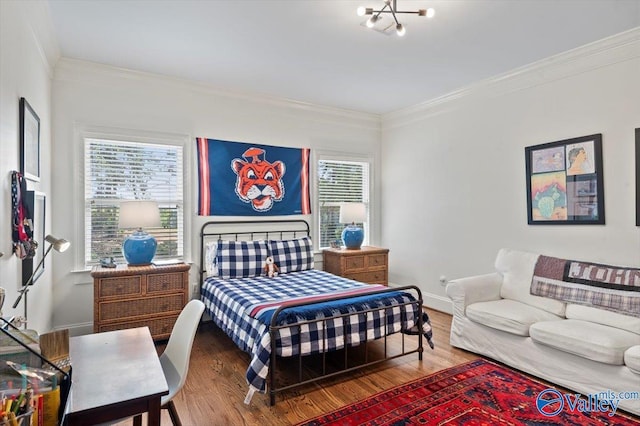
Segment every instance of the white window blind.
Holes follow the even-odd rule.
[[[339,223],[340,203],[345,202],[361,202],[369,205],[369,163],[358,161],[326,160],[320,159],[317,164],[319,221],[319,234],[320,247],[329,247],[332,241],[340,241],[342,231],[346,225]],[[358,224],[364,228],[366,240],[368,236],[368,219],[365,224]]]
[[[156,238],[158,246],[155,258],[183,258],[183,146],[85,138],[85,265],[96,264],[102,258],[111,256],[122,261],[121,246],[124,238],[130,230],[122,230],[118,228],[119,202],[129,200],[157,200],[160,210],[161,228],[144,229]]]

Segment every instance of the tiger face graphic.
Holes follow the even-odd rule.
[[[236,158],[231,163],[231,167],[237,176],[235,192],[241,200],[247,203],[251,203],[252,208],[256,211],[261,212],[265,212],[271,209],[275,201],[279,201],[283,199],[285,190],[282,178],[285,172],[285,165],[282,161],[269,162],[264,159],[265,151],[259,148],[252,147],[243,153],[244,160]]]

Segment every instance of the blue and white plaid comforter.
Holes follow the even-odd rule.
[[[234,342],[239,348],[253,356],[245,376],[251,389],[265,392],[271,349],[269,329],[270,315],[259,315],[254,318],[249,314],[257,304],[265,302],[280,302],[293,298],[338,292],[369,285],[350,280],[314,269],[280,275],[274,278],[265,277],[222,279],[215,277],[208,277],[202,286],[201,297],[211,318]],[[371,340],[401,331],[408,332],[417,325],[418,313],[414,305],[394,306],[415,299],[411,294],[404,292],[395,292],[382,295],[360,296],[341,301],[311,305],[303,308],[293,308],[294,312],[284,311],[278,317],[278,324],[287,324],[306,319],[319,319],[320,321],[302,325],[299,335],[297,326],[279,329],[275,346],[279,356],[295,356],[301,351],[303,355],[340,349],[346,345],[355,346],[367,340]],[[358,309],[380,307],[382,309],[366,315],[354,314],[342,319],[321,320],[339,313],[350,313]],[[423,314],[423,331],[431,348],[431,327],[427,316]]]

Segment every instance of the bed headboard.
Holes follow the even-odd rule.
[[[280,239],[278,240],[298,238],[306,236],[310,236],[310,228],[307,221],[300,219],[293,220],[270,220],[248,221],[209,221],[203,224],[200,234],[200,285],[203,284],[206,270],[205,265],[205,258],[206,244],[211,241],[224,240],[244,241],[260,239]]]

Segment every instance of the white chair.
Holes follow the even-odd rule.
[[[185,307],[179,316],[175,324],[166,347],[164,351],[160,357],[160,361],[169,387],[169,394],[161,398],[161,402],[162,408],[168,409],[172,422],[176,426],[181,426],[181,422],[172,399],[182,388],[185,383],[187,376],[192,346],[199,323],[205,307],[204,303],[199,300],[191,300]]]
[[[165,349],[159,358],[169,389],[169,393],[161,398],[161,402],[162,408],[168,410],[174,426],[180,426],[182,425],[172,399],[181,389],[185,383],[188,371],[191,351],[197,328],[205,307],[203,302],[199,300],[191,300],[183,309],[178,318],[175,324]],[[141,425],[142,421],[141,414],[134,418],[134,425]]]

